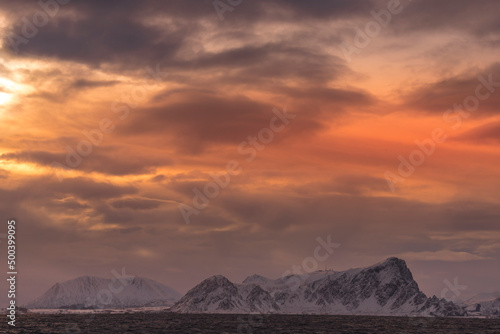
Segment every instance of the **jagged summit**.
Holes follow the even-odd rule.
[[[390,267],[397,268],[400,270],[405,272],[409,270],[405,260],[395,257],[390,257],[385,260],[373,265],[366,268],[360,268],[363,269],[375,268]]]
[[[86,308],[121,308],[143,306],[166,306],[171,305],[180,298],[180,294],[176,291],[164,285],[149,279],[136,276],[117,279],[110,279],[88,276],[82,276],[77,278],[60,283],[54,284],[48,291],[28,305],[26,307],[38,309],[67,308],[81,309]]]
[[[408,280],[413,280],[413,276],[405,261],[396,257],[390,257],[384,261],[372,266],[365,269],[366,270],[370,270],[381,271],[385,270],[389,271],[394,274],[400,275]]]
[[[267,278],[263,276],[255,274],[250,276],[249,276],[241,283],[260,283],[269,281],[269,278]]]
[[[234,284],[222,276],[218,278],[210,277],[192,289],[172,307],[172,311],[188,313],[241,313],[262,312],[266,313],[355,314],[386,315],[419,315],[423,316],[436,315],[446,316],[451,315],[456,316],[465,315],[464,309],[446,300],[435,297],[429,298],[420,290],[404,260],[392,257],[380,263],[364,268],[359,268],[342,271],[317,271],[300,275],[290,275],[276,279],[269,279],[256,274],[248,277],[240,284]]]
[[[390,266],[394,265],[400,267],[407,267],[406,262],[402,259],[395,257],[389,257],[384,261],[380,263],[375,265],[375,266],[380,265],[390,265]]]
[[[225,276],[221,275],[214,275],[207,279],[210,280],[222,282],[228,281],[228,280]]]

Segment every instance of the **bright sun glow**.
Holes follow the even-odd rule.
[[[21,87],[15,83],[9,80],[4,78],[0,78],[0,105],[3,105],[8,103],[13,97],[15,93],[19,91]]]
[[[6,104],[11,100],[12,96],[12,95],[7,93],[1,92],[0,93],[0,105]]]

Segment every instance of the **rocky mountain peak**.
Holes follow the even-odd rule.
[[[256,274],[248,277],[240,284],[234,284],[222,276],[214,276],[202,282],[182,298],[171,310],[179,312],[238,313],[258,312],[275,313],[350,314],[393,315],[464,315],[464,310],[453,303],[435,298],[429,298],[421,292],[404,260],[392,256],[381,263],[365,268],[360,268],[343,271],[318,271],[304,275],[291,275],[273,280]]]

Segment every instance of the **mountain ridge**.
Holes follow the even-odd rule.
[[[435,297],[428,298],[420,289],[405,261],[394,257],[365,268],[356,268],[343,271],[317,271],[301,275],[289,275],[274,280],[255,274],[248,277],[240,284],[233,283],[221,275],[209,277],[193,288],[170,309],[175,312],[186,313],[255,313],[324,314],[404,315],[439,316],[462,316],[466,314],[465,310],[451,302]]]
[[[76,309],[101,308],[121,308],[151,306],[170,306],[182,296],[177,291],[153,280],[137,276],[130,276],[110,279],[91,276],[81,276],[74,279],[56,283],[41,296],[26,305],[30,309],[39,309],[67,308]]]

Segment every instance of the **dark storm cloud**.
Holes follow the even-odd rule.
[[[120,1],[116,0],[103,2],[98,0],[85,1],[74,1],[80,7],[90,12],[109,12],[114,11],[121,14],[127,13],[132,14],[156,13],[169,14],[173,16],[180,16],[188,19],[192,18],[211,17],[218,21],[214,9],[212,0],[175,0],[166,2],[159,0],[148,0],[139,2],[131,0]],[[295,15],[316,18],[336,17],[361,13],[374,2],[366,0],[352,0],[347,2],[340,0],[317,0],[313,2],[306,2],[298,0],[272,0],[270,1],[254,1],[246,3],[245,1],[240,5],[242,9],[239,14],[240,18],[254,19],[255,15],[264,16],[264,14],[273,15],[273,13],[268,10],[274,6],[285,9]]]
[[[115,85],[119,83],[120,82],[115,80],[107,81],[95,81],[83,79],[79,79],[72,82],[69,87],[71,89],[81,89],[90,88],[103,87],[107,87]]]
[[[318,84],[333,80],[349,71],[340,58],[322,53],[299,45],[300,43],[291,41],[287,43],[275,43],[258,46],[248,45],[216,53],[206,53],[186,63],[180,62],[176,65],[189,69],[199,70],[216,69],[235,70],[237,72],[224,75],[224,81],[231,80],[241,83],[262,82],[279,79],[297,79],[314,82]]]
[[[178,2],[178,9],[174,3],[157,1],[73,1],[68,4],[60,7],[58,13],[49,19],[47,24],[39,28],[37,34],[25,44],[20,44],[18,55],[26,57],[40,57],[51,58],[82,63],[97,67],[104,63],[113,64],[119,67],[139,67],[164,62],[173,57],[183,43],[184,38],[190,35],[192,31],[196,30],[196,20],[186,21],[193,15],[202,15],[200,6],[189,9],[188,1]],[[28,2],[10,1],[2,9],[8,11],[15,17],[11,22],[10,32],[22,36],[23,17],[30,19],[34,13],[42,9],[36,4],[27,5]],[[148,21],[154,16],[162,15],[174,19],[177,23],[167,26],[153,26]],[[11,42],[5,36],[3,47],[8,50]]]
[[[116,209],[121,209],[126,208],[134,210],[148,210],[158,208],[162,203],[161,201],[146,199],[139,199],[130,198],[126,199],[117,200],[111,203],[111,205]]]
[[[99,66],[105,63],[124,68],[130,68],[160,63],[166,66],[176,66],[176,54],[186,43],[186,38],[195,36],[200,30],[196,20],[204,18],[220,24],[212,1],[174,1],[164,2],[151,0],[138,2],[130,1],[74,1],[60,8],[59,13],[49,20],[48,24],[40,28],[35,37],[30,39],[28,43],[19,45],[19,56],[53,58]],[[244,38],[245,31],[252,31],[254,26],[262,21],[274,21],[279,22],[283,20],[343,18],[353,15],[367,13],[371,7],[370,2],[365,0],[346,1],[328,1],[324,0],[313,2],[279,0],[275,1],[246,3],[233,18],[246,23],[244,27],[233,22]],[[269,51],[259,48],[252,50],[252,46],[245,46],[240,49],[213,55],[207,54],[187,65],[192,67],[205,66],[215,66],[221,62],[230,62],[239,59],[240,63],[262,61]],[[28,17],[40,7],[30,4],[10,1],[5,4],[4,10],[10,11],[14,17],[10,31],[19,35],[23,24],[21,17]],[[150,19],[161,17],[171,19],[173,23],[162,26],[149,24]],[[282,48],[281,52],[289,52],[291,56],[308,56],[298,54],[296,50]],[[261,66],[262,71],[277,70],[275,66]],[[220,33],[229,34],[224,27],[221,22]],[[4,39],[4,49],[10,45],[9,39]],[[297,67],[296,71],[300,72],[302,67]],[[315,75],[321,74],[317,70]]]
[[[500,32],[500,27],[497,14],[500,10],[500,5],[497,1],[485,0],[474,1],[462,0],[444,0],[440,1],[426,0],[414,0],[406,6],[403,12],[399,14],[394,26],[396,31],[405,33],[419,31],[425,31],[429,32],[433,31],[454,30],[464,31],[471,33],[477,37],[484,37],[493,32]]]
[[[93,171],[113,175],[126,175],[150,173],[157,167],[172,165],[172,160],[168,157],[159,155],[157,156],[145,155],[139,152],[127,155],[120,154],[121,150],[116,148],[104,147],[94,147],[92,153],[88,156],[82,158],[82,163],[74,169],[78,170],[90,172]],[[21,151],[17,152],[5,153],[0,156],[0,159],[39,164],[43,166],[52,167],[54,162],[67,166],[66,159],[68,152],[60,153],[56,153],[44,151]],[[68,141],[66,141],[73,150],[75,146]]]
[[[44,98],[52,102],[61,103],[65,103],[69,100],[74,99],[76,94],[86,90],[95,89],[107,89],[105,88],[118,85],[121,82],[117,80],[97,80],[77,79],[66,85],[61,88],[59,93],[49,94],[41,92],[37,94],[31,94],[30,97],[39,97]]]
[[[121,135],[136,135],[145,134],[165,137],[167,133],[175,145],[185,151],[193,153],[202,151],[207,146],[214,143],[229,143],[236,146],[243,141],[250,135],[256,135],[262,128],[269,127],[270,120],[276,116],[273,112],[274,106],[244,97],[224,97],[196,94],[190,94],[183,97],[181,101],[172,103],[163,107],[145,109],[140,112],[132,123],[118,130]],[[312,111],[302,116],[302,120],[290,125],[293,129],[293,136],[322,129],[321,121],[314,118],[316,112]],[[278,127],[283,123],[277,123]]]
[[[383,1],[355,0],[351,1],[328,0],[306,1],[297,0],[291,1],[282,0],[245,2],[229,15],[229,20],[220,23],[211,1],[169,1],[149,0],[140,2],[134,1],[73,1],[69,4],[61,7],[59,13],[49,21],[47,25],[40,28],[38,34],[25,45],[21,45],[21,55],[32,57],[47,57],[84,63],[95,66],[107,63],[122,67],[137,67],[159,63],[169,66],[175,66],[177,52],[187,44],[187,39],[196,35],[201,30],[196,20],[207,19],[219,24],[219,32],[230,33],[227,29],[229,22],[234,30],[241,30],[243,42],[247,31],[252,31],[259,22],[284,22],[300,20],[317,20],[348,19],[354,16],[371,20],[370,11],[381,9],[387,6],[387,2]],[[429,0],[416,0],[408,4],[390,28],[396,31],[429,31],[440,29],[466,30],[482,37],[500,30],[496,14],[500,9],[498,2],[484,0],[471,2],[462,0],[445,0],[437,2]],[[12,0],[4,4],[3,10],[10,12],[16,19],[11,20],[11,32],[19,32],[22,16],[29,17],[32,12],[41,9],[32,3]],[[248,45],[239,51],[248,59],[259,60],[265,53],[253,54]],[[238,56],[238,51],[224,53],[208,61],[206,66],[232,56]],[[175,23],[162,26],[149,24],[151,18],[169,18]],[[198,66],[208,60],[203,57],[194,62],[191,66]],[[4,49],[10,43],[4,39]]]
[[[290,97],[300,99],[306,100],[312,103],[316,103],[323,106],[334,106],[337,108],[332,110],[332,113],[338,113],[346,106],[363,106],[374,105],[377,101],[375,97],[364,91],[360,90],[352,90],[336,88],[328,88],[320,86],[318,87],[304,87],[300,88],[292,87],[278,87],[276,91]]]
[[[291,10],[293,13],[295,18],[302,17],[330,19],[333,18],[348,18],[354,15],[363,14],[373,6],[374,2],[367,0],[354,0],[350,1],[334,0],[328,0],[306,1],[298,0],[279,0],[270,2],[277,6]]]
[[[99,66],[104,63],[130,63],[136,66],[144,66],[159,63],[174,56],[181,44],[186,32],[162,30],[160,28],[148,27],[124,17],[118,17],[111,20],[105,16],[94,17],[78,20],[63,18],[51,21],[47,26],[40,30],[36,37],[20,47],[20,55],[30,57],[45,57],[84,63],[94,66]]]
[[[470,96],[478,102],[478,108],[475,114],[479,115],[484,114],[489,115],[494,114],[498,114],[500,103],[500,63],[495,63],[486,69],[478,71],[470,71],[463,75],[451,77],[420,87],[405,97],[405,106],[411,107],[425,112],[442,114],[449,109],[453,109],[455,104],[461,105],[464,110],[464,101]],[[485,98],[479,99],[475,96],[485,96]],[[486,88],[484,82],[489,82]],[[473,102],[469,102],[472,107]],[[477,87],[482,86],[482,88]]]

